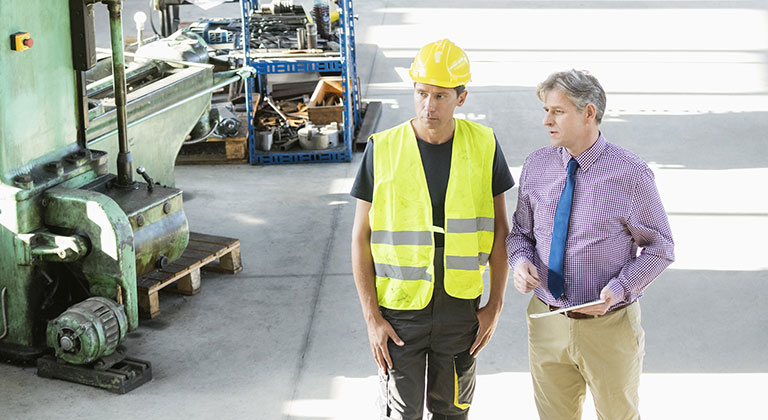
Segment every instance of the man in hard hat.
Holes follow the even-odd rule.
[[[470,80],[469,61],[464,51],[447,39],[426,45],[417,55],[409,71],[414,83],[415,119],[371,136],[351,193],[357,200],[352,242],[353,273],[367,327],[373,357],[379,367],[382,419],[422,420],[425,391],[427,407],[434,419],[466,419],[474,392],[476,356],[490,340],[501,312],[508,273],[504,240],[509,231],[504,192],[515,184],[492,129],[453,116],[455,108],[464,104],[468,93],[464,86]],[[479,309],[485,267],[490,264],[490,292],[487,304]]]
[[[644,352],[644,336],[638,299],[649,285],[674,259],[671,231],[651,170],[638,156],[606,140],[599,127],[606,105],[605,92],[596,78],[587,72],[572,70],[552,74],[537,87],[537,95],[544,104],[544,119],[551,145],[533,152],[526,160],[521,173],[517,207],[507,245],[515,288],[522,293],[535,292],[528,307],[528,314],[543,313],[596,301],[600,303],[580,309],[528,320],[530,365],[537,408],[541,419],[580,420],[587,384],[593,395],[597,413],[601,419],[622,420],[639,419],[638,390]]]

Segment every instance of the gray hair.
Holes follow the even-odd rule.
[[[579,111],[583,111],[589,103],[593,104],[596,108],[596,122],[600,124],[606,107],[606,96],[604,91],[597,79],[586,71],[573,70],[553,73],[544,81],[538,85],[536,91],[538,97],[542,102],[548,91],[555,89],[560,89],[576,107]]]

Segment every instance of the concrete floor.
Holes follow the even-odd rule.
[[[407,68],[420,45],[448,36],[470,53],[473,75],[468,103],[457,111],[494,128],[516,179],[526,154],[547,143],[533,86],[553,71],[574,67],[591,69],[608,92],[608,108],[602,129],[608,139],[633,151],[652,164],[675,236],[677,260],[648,290],[642,301],[648,348],[641,388],[641,408],[644,419],[759,418],[768,374],[768,312],[765,308],[768,268],[764,238],[768,235],[768,198],[762,193],[768,173],[768,9],[763,1],[460,1],[357,1],[358,66],[365,98],[385,102],[379,130],[393,125],[413,115]],[[0,365],[0,416],[5,419],[124,418],[163,419],[375,419],[376,373],[351,276],[349,242],[355,202],[347,195],[361,156],[357,152],[352,163],[256,167],[247,165],[177,167],[177,185],[185,191],[185,207],[192,231],[240,238],[245,269],[235,276],[204,273],[201,294],[190,297],[161,294],[161,315],[130,334],[126,344],[131,356],[152,361],[154,380],[124,396],[36,376],[35,369]],[[528,370],[524,308],[529,298],[509,287],[500,324],[490,345],[481,353],[472,419],[536,419]],[[586,401],[584,419],[596,419],[590,400]],[[516,189],[507,195],[510,214],[516,206]]]

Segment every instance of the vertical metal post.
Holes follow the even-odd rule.
[[[258,2],[256,2],[256,6],[252,5],[251,0],[240,0],[242,48],[243,54],[243,67],[251,65],[249,56],[250,44],[250,31],[249,20],[247,14],[251,11],[253,7],[258,7]],[[255,157],[255,133],[253,129],[253,118],[252,111],[253,105],[251,105],[253,80],[256,75],[244,79],[244,87],[245,103],[248,127],[249,160],[252,164]]]
[[[117,118],[119,149],[117,160],[117,185],[124,187],[133,185],[133,164],[128,142],[126,102],[127,91],[125,77],[125,64],[123,48],[123,39],[121,14],[122,10],[122,0],[106,0],[109,12],[113,71],[113,80]]]

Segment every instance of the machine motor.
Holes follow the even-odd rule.
[[[122,305],[118,304],[110,299],[102,297],[91,297],[80,303],[73,305],[58,317],[49,322],[47,329],[47,344],[54,349],[57,357],[73,364],[89,364],[102,357],[109,356],[115,351],[126,335],[128,328],[128,321]]]

